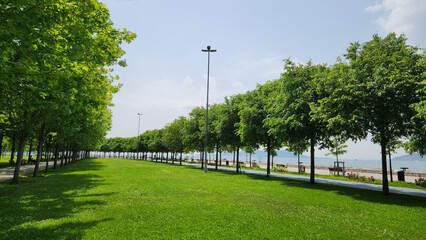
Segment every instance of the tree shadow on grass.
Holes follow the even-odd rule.
[[[94,227],[99,223],[112,220],[111,218],[110,218],[93,221],[68,222],[60,224],[44,227],[39,228],[34,226],[27,227],[23,227],[18,229],[9,229],[4,232],[0,232],[0,238],[12,240],[13,239],[83,239],[84,235],[84,230]]]
[[[105,184],[104,179],[93,172],[103,168],[102,164],[98,162],[89,160],[84,160],[76,164],[72,164],[50,172],[43,177],[39,178],[25,177],[21,177],[19,185],[11,185],[5,182],[0,184],[0,239],[30,239],[38,239],[81,238],[84,230],[94,227],[99,223],[111,219],[98,219],[87,221],[76,221],[71,218],[76,214],[106,203],[99,198],[115,194],[114,192],[92,194],[89,190],[101,185]]]
[[[284,186],[293,187],[316,190],[337,192],[337,194],[351,197],[354,199],[363,201],[374,202],[384,204],[404,206],[413,207],[417,207],[426,208],[426,198],[415,196],[411,196],[399,194],[392,194],[392,193],[388,196],[384,196],[382,192],[370,190],[362,189],[319,183],[311,184],[308,182],[290,179],[281,178],[273,177],[266,177],[266,173],[260,175],[247,173],[243,173],[243,175],[251,179],[263,181],[278,181]],[[236,175],[234,168],[233,171],[208,169],[209,171],[216,172],[221,174],[232,175]],[[186,168],[196,170],[201,170],[200,167],[192,166],[185,166]]]

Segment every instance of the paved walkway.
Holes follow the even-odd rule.
[[[8,180],[13,178],[14,170],[16,168],[12,167],[8,167],[4,168],[0,168],[0,182]],[[35,165],[33,164],[28,164],[24,165],[21,165],[20,170],[20,174],[21,176],[29,173],[32,173],[34,170]],[[39,167],[39,171],[44,171],[46,164],[46,162],[40,162]],[[52,167],[53,167],[54,162],[50,160],[49,164],[49,168]]]
[[[347,187],[377,191],[382,192],[382,186],[380,185],[371,184],[355,182],[335,180],[329,179],[315,178],[316,183],[333,185]],[[389,189],[390,193],[392,193],[422,197],[426,197],[426,190],[416,189],[397,187],[390,186]],[[287,174],[271,173],[272,178],[273,177],[287,179],[302,181],[309,182],[311,177],[302,176]],[[257,171],[251,170],[243,170],[243,173],[256,175],[260,175],[265,176],[266,172]],[[230,168],[218,167],[219,170],[230,171],[235,172],[235,168]],[[185,165],[197,166],[200,167],[200,164],[192,164],[182,163]],[[213,169],[216,167],[208,165],[208,169]]]

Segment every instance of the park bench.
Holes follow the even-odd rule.
[[[344,168],[340,167],[331,167],[329,168],[330,174],[334,174],[336,172],[340,172],[344,175],[346,172]]]

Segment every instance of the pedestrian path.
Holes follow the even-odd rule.
[[[8,180],[13,178],[14,171],[15,167],[7,167],[5,168],[0,168],[0,182]],[[21,165],[20,170],[20,174],[21,176],[29,173],[32,173],[34,170],[35,165],[33,164],[28,164],[24,165]],[[46,163],[47,162],[40,162],[39,167],[39,171],[43,171],[45,169]],[[51,167],[53,167],[53,161],[49,161],[48,165],[49,169]]]
[[[326,184],[353,188],[377,191],[382,192],[382,186],[380,185],[371,184],[355,182],[335,180],[329,179],[315,178],[315,183]],[[426,198],[426,190],[416,189],[397,187],[390,186],[389,189],[390,193],[424,197]],[[309,182],[311,177],[301,176],[288,174],[270,173],[271,177],[295,180]],[[251,170],[243,170],[243,173],[247,174],[260,175],[265,176],[267,172],[263,172]],[[218,167],[219,170],[230,171],[235,172],[235,168],[230,168]],[[186,164],[184,165],[201,166],[196,164]],[[209,169],[214,169],[214,166],[208,166]]]

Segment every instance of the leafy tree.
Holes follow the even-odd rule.
[[[387,151],[389,159],[389,163],[390,175],[391,182],[393,182],[392,165],[392,161],[391,157],[392,153],[395,153],[398,148],[402,146],[402,141],[401,141],[397,139],[393,138],[394,139],[390,139],[388,143]]]
[[[371,41],[361,44],[357,42],[351,44],[345,56],[349,61],[350,70],[340,80],[346,80],[339,85],[344,86],[336,89],[328,102],[332,102],[333,107],[338,113],[329,120],[330,126],[337,122],[350,127],[346,134],[358,138],[364,137],[369,133],[373,136],[373,140],[381,145],[383,189],[385,196],[389,193],[386,158],[386,149],[390,140],[396,137],[408,136],[413,128],[413,118],[416,113],[410,106],[420,102],[420,95],[417,93],[420,89],[425,70],[419,62],[425,57],[420,53],[418,48],[407,45],[404,35],[398,36],[394,33],[390,33],[384,39],[375,34]]]
[[[186,152],[200,152],[200,158],[203,159],[203,154],[205,146],[204,138],[205,134],[202,130],[201,124],[202,126],[203,122],[205,126],[205,108],[201,107],[195,107],[189,114],[188,120],[185,125],[185,132],[183,140],[186,147]],[[203,160],[202,162],[202,169],[203,167]]]
[[[35,2],[27,0],[19,1],[13,1],[5,0],[0,5],[0,22],[4,23],[0,29],[0,45],[3,46],[0,51],[1,62],[0,67],[0,84],[2,88],[0,114],[1,123],[7,122],[8,134],[18,140],[18,159],[22,158],[24,146],[27,138],[41,128],[38,122],[46,122],[44,136],[55,127],[55,110],[61,110],[62,105],[65,109],[82,99],[72,98],[82,92],[87,93],[84,100],[89,103],[89,107],[85,107],[87,113],[86,118],[92,120],[91,126],[96,126],[95,116],[100,117],[92,111],[103,109],[96,101],[100,99],[110,100],[108,95],[114,92],[112,84],[114,77],[109,77],[106,67],[117,63],[124,66],[126,62],[118,60],[125,52],[119,47],[123,41],[130,42],[136,36],[126,30],[119,30],[114,28],[105,5],[95,1],[44,0]],[[83,127],[77,123],[71,131],[65,131],[73,137],[74,160],[77,149],[94,139],[102,135],[89,130],[98,128]],[[20,161],[16,162],[13,183],[18,183]],[[67,91],[63,91],[60,85],[72,87]],[[67,114],[73,117],[78,111]],[[94,111],[98,114],[105,111]],[[82,109],[71,107],[72,110]],[[98,84],[101,80],[104,84]]]
[[[273,150],[281,148],[281,143],[276,132],[271,131],[271,126],[269,123],[269,118],[271,117],[269,109],[272,98],[276,93],[276,90],[279,83],[278,81],[269,81],[263,85],[258,85],[255,90],[248,92],[244,95],[244,100],[241,105],[241,109],[239,113],[240,119],[241,119],[238,132],[241,136],[242,141],[244,145],[252,148],[257,149],[261,146],[265,146],[267,153],[267,176],[270,177],[270,158]]]
[[[180,152],[180,166],[182,163],[182,154],[184,150],[185,147],[183,138],[185,128],[184,128],[187,121],[186,117],[181,116],[173,121],[173,122],[169,124],[164,128],[163,141],[166,142],[170,150],[174,153]]]
[[[208,123],[209,121],[208,136],[208,147],[209,151],[211,149],[216,152],[215,167],[216,171],[218,169],[219,157],[219,152],[222,147],[223,141],[222,137],[221,139],[220,128],[221,120],[224,106],[221,104],[214,104],[209,107],[209,118]]]
[[[156,130],[151,130],[144,133],[144,140],[146,140],[146,143],[145,143],[148,147],[149,151],[152,153],[163,153],[167,151],[167,149],[165,145],[164,146],[163,135],[163,130],[161,129],[154,129]],[[153,154],[151,157],[152,161],[153,159]]]
[[[417,152],[422,156],[426,154],[426,94],[426,50],[423,50],[422,58],[417,62],[418,69],[423,69],[419,76],[420,84],[419,88],[417,91],[421,100],[417,103],[415,103],[410,106],[415,110],[417,114],[412,118],[413,123],[413,127],[410,133],[411,136],[409,140],[404,146],[409,153]]]
[[[300,155],[302,154],[309,149],[309,144],[307,141],[303,140],[299,141],[301,142],[294,142],[292,143],[288,142],[286,143],[287,147],[286,150],[294,153],[294,155],[297,155],[298,161],[298,168],[297,168],[299,173],[301,172]]]
[[[339,167],[339,155],[342,155],[346,153],[347,151],[344,149],[347,148],[347,145],[343,143],[345,143],[345,140],[337,137],[333,137],[328,145],[329,151],[330,152],[326,154],[327,156],[330,155],[336,156],[337,167]],[[337,171],[337,172],[339,176],[339,171]]]
[[[269,122],[271,129],[270,131],[280,136],[285,145],[290,146],[294,149],[297,147],[310,146],[311,161],[310,180],[311,184],[315,183],[315,146],[322,144],[327,137],[326,124],[322,118],[318,113],[321,99],[326,96],[327,81],[325,77],[327,74],[328,68],[324,65],[315,65],[310,61],[305,65],[301,64],[297,65],[288,59],[285,64],[284,68],[285,72],[281,76],[279,81],[281,94],[277,94],[270,107],[270,111],[272,116]]]
[[[242,144],[241,138],[238,132],[240,124],[240,116],[239,114],[241,105],[244,100],[244,94],[239,94],[230,97],[230,98],[225,97],[224,103],[220,105],[219,112],[219,116],[214,124],[222,149],[230,149],[230,151],[237,151],[237,162],[239,161],[239,149],[243,147],[243,142]],[[237,163],[236,169],[237,173],[239,172]]]

